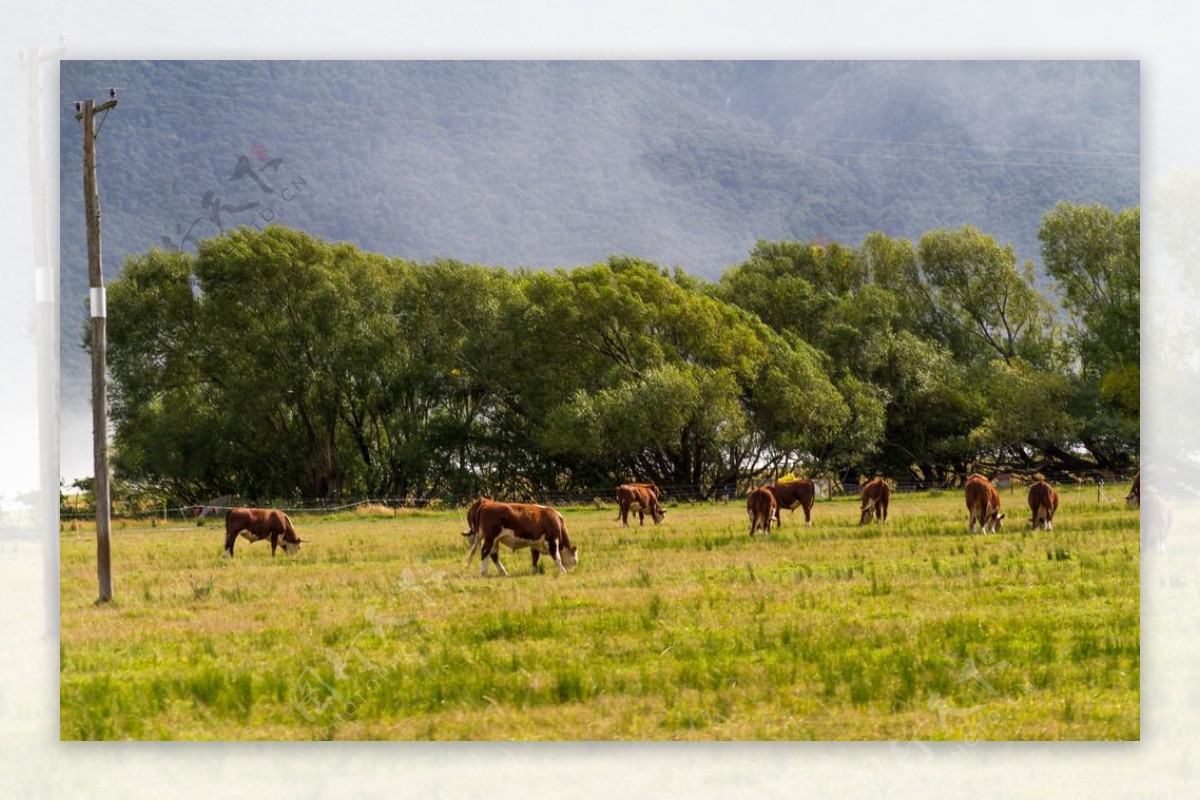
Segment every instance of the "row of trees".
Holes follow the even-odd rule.
[[[379,256],[279,226],[239,230],[203,242],[196,255],[155,250],[128,260],[109,290],[109,363],[113,379],[114,462],[118,477],[159,489],[183,504],[235,490],[245,496],[415,495],[563,491],[637,478],[709,488],[737,484],[765,470],[802,468],[851,476],[876,472],[939,483],[976,465],[1124,469],[1138,452],[1139,211],[1061,204],[1046,215],[1040,237],[1055,296],[1039,291],[1031,265],[977,229],[935,230],[916,243],[872,233],[859,247],[766,241],[714,283],[624,256],[573,270],[508,270],[444,260],[423,264]]]

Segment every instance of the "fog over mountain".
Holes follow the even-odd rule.
[[[1020,257],[1036,260],[1040,216],[1061,199],[1125,208],[1139,203],[1139,65],[1133,62],[64,62],[61,67],[62,403],[65,476],[90,474],[87,440],[76,463],[67,452],[71,420],[86,419],[89,364],[81,343],[86,315],[87,281],[77,99],[104,98],[117,86],[119,106],[105,117],[99,140],[105,271],[114,278],[124,257],[155,247],[184,247],[238,225],[278,221],[327,239],[351,241],[367,250],[420,261],[440,257],[507,266],[556,267],[594,263],[614,254],[635,255],[712,279],[742,260],[759,239],[824,239],[856,244],[871,230],[915,239],[932,229],[970,224],[1015,247]]]

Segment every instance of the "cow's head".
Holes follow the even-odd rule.
[[[578,563],[578,546],[572,545],[562,546],[560,551],[561,561],[564,568],[574,568]]]
[[[666,515],[666,511],[656,503],[651,507],[650,511],[652,518],[655,524],[661,524]]]
[[[297,537],[294,541],[284,540],[282,546],[286,554],[294,556],[299,553],[303,540]]]
[[[1138,507],[1140,504],[1140,500],[1139,493],[1131,491],[1130,493],[1125,496],[1125,502],[1128,507]]]
[[[871,519],[873,515],[875,503],[870,501],[864,503],[861,509],[860,525],[866,524]]]

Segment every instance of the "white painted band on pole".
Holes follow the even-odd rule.
[[[106,299],[104,286],[97,288],[91,288],[90,292],[91,314],[92,318],[106,318]]]
[[[49,267],[41,266],[35,268],[35,299],[37,303],[44,303],[53,301],[51,290],[51,277]]]

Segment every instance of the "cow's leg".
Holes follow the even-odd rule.
[[[481,556],[481,576],[487,576],[487,563],[494,544],[494,538],[485,536],[480,552]]]
[[[226,540],[223,552],[223,557],[233,558],[233,550],[238,534],[237,530],[231,530],[227,528],[227,533]]]
[[[622,503],[620,511],[620,518],[622,522],[623,527],[628,527],[629,504]]]
[[[508,574],[500,560],[498,555],[500,548],[497,538],[494,536],[485,536],[481,552],[481,575],[487,576],[487,561],[490,557],[502,576]]]
[[[811,527],[811,506],[804,506],[803,508],[805,516],[805,528]]]
[[[560,573],[567,573],[566,569],[562,562],[561,553],[558,540],[547,538],[548,549],[551,556],[557,565]]]
[[[640,506],[638,511],[639,519],[639,525],[644,526],[645,508]]]
[[[272,557],[275,557],[278,543],[278,533],[273,531],[270,536],[271,549],[271,553]]]
[[[489,556],[502,576],[506,576],[507,572],[499,557],[500,547],[500,542],[497,535],[502,532],[498,532],[485,540],[484,545],[484,553],[483,562],[486,570],[486,560]]]
[[[531,550],[532,565],[534,572],[537,572],[540,554],[539,550],[534,546]]]

